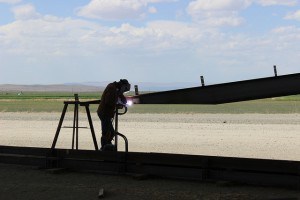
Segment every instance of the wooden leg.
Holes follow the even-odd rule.
[[[74,148],[75,137],[75,133],[76,119],[76,115],[77,117],[76,112],[77,112],[76,107],[76,103],[74,106],[74,110],[73,123],[73,127],[72,142],[72,151]]]
[[[78,104],[75,104],[76,110],[76,150],[78,150],[78,141],[79,143],[78,139],[79,140],[78,136],[79,138],[78,134],[79,122],[79,118],[78,120],[79,116],[79,112],[78,109],[79,111]]]
[[[65,115],[68,105],[69,104],[65,104],[63,109],[62,113],[57,129],[54,139],[52,144],[51,149],[54,149],[56,145],[57,141],[60,131]]]

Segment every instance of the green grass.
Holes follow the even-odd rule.
[[[26,92],[19,94],[21,93],[15,92],[1,92],[0,95],[0,100],[5,100],[12,99],[16,100],[31,99],[74,99],[74,93],[68,92]],[[80,93],[79,96],[82,99],[99,99],[101,95],[100,93],[92,92],[86,92],[84,93]]]
[[[73,100],[74,98],[74,93],[70,92],[25,92],[21,93],[17,92],[0,92],[0,100],[19,100],[30,99],[34,100],[39,99],[54,99]],[[82,99],[100,99],[102,93],[96,92],[81,92],[83,93],[79,93],[79,98]],[[128,95],[134,95],[134,93],[133,92],[129,92],[125,94]]]
[[[250,101],[216,105],[134,105],[129,108],[129,113],[232,113],[236,114],[243,113],[300,113],[300,95],[299,95],[261,100]],[[67,100],[73,100],[75,96],[71,93],[61,92],[34,92],[30,93],[24,93],[18,96],[17,93],[0,93],[0,112],[61,112],[63,107],[63,102]],[[97,93],[80,93],[79,95],[80,99],[88,100],[91,99],[99,99],[101,94]],[[91,112],[95,112],[97,108],[97,105],[91,105],[90,108]],[[71,104],[68,111],[72,111],[72,105]],[[82,107],[81,109],[82,113],[84,110]]]

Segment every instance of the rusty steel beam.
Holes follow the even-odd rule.
[[[174,90],[144,94],[133,96],[127,98],[138,104],[218,104],[235,102],[268,98],[300,94],[300,73],[296,73],[298,74],[294,74],[279,76],[256,79],[220,84],[206,86],[198,87]]]

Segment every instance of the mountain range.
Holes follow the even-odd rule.
[[[91,82],[75,83],[53,84],[46,85],[36,84],[30,85],[8,84],[0,84],[0,92],[16,91],[18,92],[22,91],[41,92],[92,92],[103,91],[106,85],[110,83],[109,81],[104,81],[102,82]],[[168,83],[148,82],[137,82],[135,83],[131,83],[131,90],[134,91],[134,85],[138,85],[139,91],[162,91],[178,89],[192,87],[200,86],[200,84],[189,82],[178,82]]]

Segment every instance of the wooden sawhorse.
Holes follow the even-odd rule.
[[[75,101],[64,101],[64,105],[60,120],[58,125],[54,139],[52,144],[51,149],[55,149],[55,148],[60,131],[62,127],[63,121],[69,104],[74,105],[74,110],[73,127],[70,128],[73,128],[72,143],[72,151],[74,148],[74,141],[76,137],[76,150],[78,150],[78,129],[84,127],[80,127],[78,126],[78,122],[79,114],[78,116],[79,105],[85,107],[87,116],[89,123],[90,128],[95,149],[96,151],[99,150],[95,134],[91,116],[89,106],[91,104],[99,104],[100,102],[100,100],[90,101],[84,102],[80,102],[78,96],[78,94],[75,94]]]

